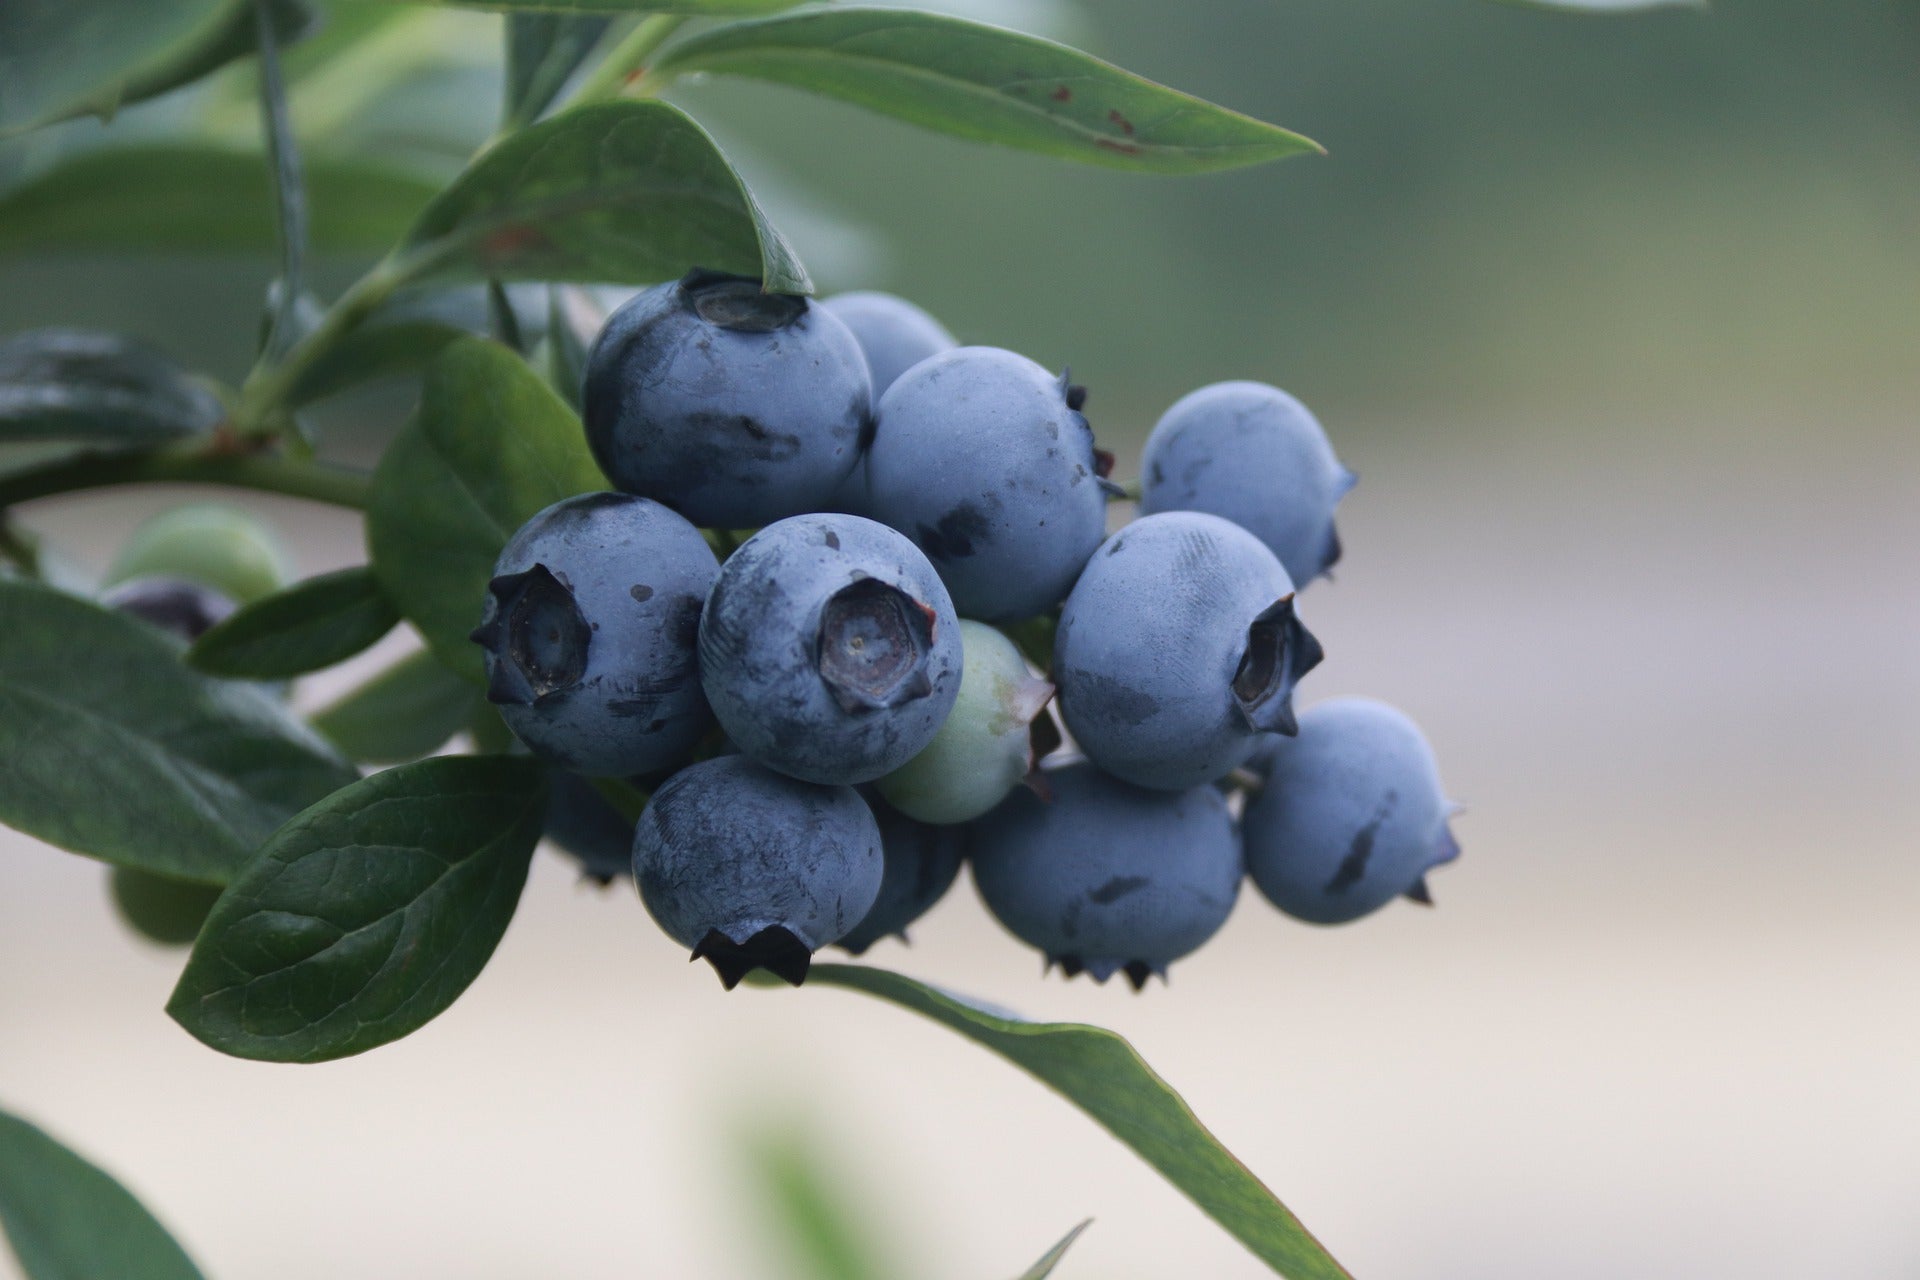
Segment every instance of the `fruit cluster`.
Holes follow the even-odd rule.
[[[891,295],[856,292],[821,301],[764,292],[757,281],[699,272],[638,294],[611,315],[588,356],[581,401],[590,448],[619,492],[582,494],[541,511],[512,537],[497,562],[478,629],[493,703],[521,743],[562,769],[547,829],[602,879],[631,869],[653,918],[732,985],[754,967],[800,982],[813,951],[834,942],[856,954],[924,913],[970,860],[981,897],[1001,923],[1071,975],[1125,973],[1137,987],[1222,927],[1246,874],[1282,911],[1318,923],[1351,920],[1402,894],[1425,901],[1424,874],[1456,853],[1436,769],[1420,732],[1401,714],[1368,700],[1331,701],[1295,718],[1291,695],[1322,652],[1296,612],[1296,592],[1338,559],[1333,508],[1353,483],[1311,413],[1281,390],[1245,381],[1202,388],[1173,405],[1147,441],[1137,519],[1108,535],[1112,457],[1096,447],[1080,388],[1010,350],[962,345],[923,311]],[[651,793],[635,829],[586,778],[627,778]],[[1039,762],[1069,741],[1082,758],[1043,770]]]

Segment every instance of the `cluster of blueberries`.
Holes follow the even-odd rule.
[[[1095,447],[1080,388],[1010,350],[961,345],[925,312],[892,295],[856,292],[820,301],[765,292],[752,280],[699,271],[636,295],[612,314],[588,355],[581,404],[590,447],[617,490],[556,502],[519,529],[499,557],[479,628],[493,704],[526,747],[562,768],[548,831],[604,879],[631,868],[648,911],[731,986],[755,967],[799,983],[815,950],[835,943],[856,954],[925,913],[969,861],[984,903],[1008,929],[1072,975],[1125,973],[1137,988],[1222,927],[1246,874],[1284,912],[1315,923],[1350,921],[1402,895],[1426,901],[1425,873],[1457,854],[1431,751],[1406,716],[1368,699],[1335,700],[1294,716],[1293,687],[1322,654],[1295,611],[1295,588],[1323,574],[1339,555],[1333,508],[1354,482],[1303,405],[1272,386],[1236,381],[1195,390],[1166,412],[1146,445],[1138,518],[1108,536],[1111,457]],[[587,778],[629,778],[651,795],[634,828]]]

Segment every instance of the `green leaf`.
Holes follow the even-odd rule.
[[[1708,0],[1503,0],[1503,2],[1525,7],[1595,14],[1617,14],[1641,12],[1665,8],[1708,9]]]
[[[0,1222],[28,1280],[203,1280],[201,1271],[149,1211],[110,1175],[24,1120],[0,1110]]]
[[[1202,1125],[1181,1097],[1118,1035],[1096,1027],[1067,1023],[1037,1023],[970,1002],[904,976],[868,966],[814,964],[807,983],[837,985],[887,1000],[929,1018],[1003,1056],[1061,1094],[1134,1151],[1276,1272],[1293,1280],[1332,1280],[1349,1276],[1281,1202]]]
[[[547,796],[542,766],[526,758],[448,756],[403,765],[359,781],[306,810],[274,835],[215,904],[167,1007],[170,1015],[200,1041],[230,1056],[277,1062],[318,1062],[353,1055],[406,1036],[445,1010],[483,969],[512,918],[539,835]]]
[[[218,252],[273,252],[277,242],[267,164],[262,154],[211,143],[160,142],[79,151],[24,183],[0,194],[0,257],[23,252],[126,250]],[[385,251],[436,192],[434,183],[365,157],[346,158],[310,150],[303,158],[311,212],[311,240],[317,250],[348,253]]]
[[[547,329],[549,380],[569,406],[579,411],[587,359],[593,338],[607,320],[608,312],[587,290],[574,286],[555,285],[549,288],[549,320]]]
[[[351,568],[306,580],[245,606],[206,632],[189,650],[189,663],[210,674],[255,679],[281,679],[319,670],[343,661],[373,645],[400,621],[398,612],[383,594],[370,568]]]
[[[398,251],[398,272],[404,279],[521,280],[641,283],[676,277],[696,266],[763,278],[769,290],[804,293],[812,288],[797,258],[760,210],[740,177],[704,130],[681,110],[661,101],[604,103],[572,110],[509,135],[484,153],[425,210]]]
[[[206,677],[185,666],[176,647],[153,628],[98,605],[30,582],[0,579],[0,821],[54,845],[118,864],[204,883],[223,883],[285,819],[357,776],[334,751],[258,687]]]
[[[404,658],[354,691],[313,715],[312,726],[350,757],[363,763],[382,764],[415,759],[438,749],[473,720],[484,704],[477,687],[449,671],[430,652],[421,651]]]
[[[1091,1224],[1092,1220],[1087,1218],[1076,1226],[1021,1276],[1019,1280],[1045,1280],[1050,1276],[1069,1248]]]
[[[110,118],[122,105],[159,95],[196,79],[255,49],[253,0],[11,0],[0,8],[0,136],[87,113]],[[306,30],[316,14],[300,0],[274,0],[275,20],[290,40]]]
[[[469,337],[449,345],[427,370],[419,410],[394,440],[375,472],[367,525],[371,561],[387,595],[420,631],[435,655],[453,671],[477,683],[484,679],[479,649],[467,637],[479,620],[495,561],[509,538],[533,515],[562,498],[607,487],[587,447],[580,422],[547,384],[513,353],[489,341]]]
[[[660,76],[705,72],[762,79],[833,97],[940,132],[1083,162],[1145,172],[1192,173],[1241,167],[1321,149],[1309,139],[1155,83],[1056,42],[963,19],[910,9],[833,7],[720,27],[693,36],[667,50],[652,68]]]
[[[795,6],[804,0],[401,0],[407,3],[424,3],[528,13],[615,14],[647,14],[660,13],[706,16],[754,15],[772,13]]]
[[[296,406],[311,403],[381,378],[413,372],[425,365],[451,342],[471,332],[452,322],[428,317],[399,317],[375,320],[351,331],[327,347],[317,359],[302,369],[288,396],[288,404]]]
[[[807,1129],[789,1121],[744,1129],[738,1137],[743,1175],[753,1182],[753,1200],[767,1219],[780,1274],[790,1280],[889,1280],[902,1274],[902,1268],[890,1261],[876,1231],[877,1220],[864,1200],[841,1185],[822,1154],[832,1147]]]
[[[57,440],[106,445],[157,446],[210,431],[225,418],[225,409],[209,389],[154,349],[116,334],[89,330],[50,328],[26,332],[0,342],[0,445],[29,440]]]
[[[610,18],[534,12],[506,15],[506,89],[504,125],[515,129],[537,118],[553,102],[563,87],[591,54],[610,24]]]

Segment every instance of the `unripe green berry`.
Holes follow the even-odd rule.
[[[105,579],[108,585],[146,575],[188,579],[217,590],[242,605],[278,591],[291,577],[287,556],[277,536],[259,519],[243,509],[224,504],[202,503],[179,507],[155,516],[135,530],[116,558]]]
[[[1035,763],[1030,729],[1055,691],[1050,683],[1032,675],[1018,647],[998,630],[977,622],[960,621],[963,656],[962,678],[956,703],[931,743],[908,763],[877,781],[877,788],[889,803],[909,816],[925,823],[948,824],[967,822],[986,813],[1027,777]]]

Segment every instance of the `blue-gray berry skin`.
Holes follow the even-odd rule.
[[[552,771],[544,834],[552,843],[578,862],[583,875],[603,885],[628,874],[631,868],[634,826],[586,779],[566,771]]]
[[[225,594],[201,583],[183,578],[151,575],[133,578],[114,585],[102,595],[101,602],[109,607],[137,618],[184,642],[192,643],[235,610],[235,602]]]
[[[1083,393],[1023,356],[994,347],[962,347],[925,359],[904,373],[880,399],[867,460],[870,514],[913,539],[940,571],[962,616],[989,622],[1013,621],[1039,614],[1060,603],[1104,534],[1109,458],[1096,452],[1092,431],[1079,409]]]
[[[1432,751],[1416,725],[1397,709],[1369,698],[1339,698],[1315,705],[1300,716],[1298,737],[1272,740],[1253,762],[1266,781],[1242,814],[1249,874],[1261,892],[1285,913],[1311,923],[1336,924],[1358,919],[1402,895],[1430,905],[1425,879],[1430,870],[1457,857],[1460,850],[1447,825],[1457,809],[1444,795]]]
[[[1224,519],[1200,513],[1178,512],[1143,517],[1109,538],[1088,565],[1065,605],[1055,638],[1053,676],[1067,729],[1084,752],[1105,770],[1142,786],[1178,790],[1217,779],[1244,762],[1263,733],[1293,733],[1292,691],[1298,679],[1319,662],[1323,650],[1293,612],[1293,584],[1275,556],[1251,534]]]
[[[847,935],[872,908],[882,885],[884,862],[879,828],[865,803],[853,788],[807,783],[775,773],[740,755],[707,760],[680,771],[654,792],[640,818],[632,846],[633,869],[644,904],[665,932],[713,965],[729,988],[753,968],[763,967],[797,985],[804,978],[812,952]]]
[[[713,722],[698,679],[696,647],[700,613],[719,566],[700,532],[674,511],[649,499],[614,493],[590,493],[563,500],[543,510],[514,535],[498,558],[475,641],[483,646],[490,698],[511,730],[535,753],[570,770],[597,776],[625,776],[680,764]]]
[[[953,335],[927,312],[901,297],[878,291],[853,291],[826,298],[819,305],[839,318],[854,335],[867,361],[874,397],[881,396],[902,373],[924,359],[959,345]]]
[[[1355,484],[1355,475],[1339,462],[1319,422],[1296,398],[1270,385],[1233,380],[1200,388],[1177,401],[1160,419],[1143,450],[1141,514],[1183,510],[1207,512],[1240,524],[1269,546],[1300,588],[1326,573],[1340,556],[1340,545],[1334,522],[1335,505]]]
[[[959,345],[951,333],[929,314],[908,301],[891,294],[874,291],[854,291],[823,299],[818,305],[838,317],[854,335],[866,358],[875,402],[898,377],[917,362]],[[871,515],[866,462],[863,455],[826,505],[825,510],[864,515]]]
[[[926,558],[904,537],[882,525],[858,516],[815,514],[784,519],[759,531],[727,559],[709,597],[698,632],[701,679],[720,724],[740,751],[769,767],[807,781],[837,784],[868,782],[900,766],[926,746],[943,723],[958,694],[963,659],[958,620],[948,593]]]
[[[1082,762],[1047,772],[1052,801],[1019,790],[968,829],[968,849],[978,890],[989,909],[1011,932],[1062,965],[1069,977],[1085,970],[1101,982],[1123,970],[1136,987],[1206,942],[1223,926],[1235,902],[1244,869],[1239,839],[1222,794],[1206,785],[1174,793],[1135,787]]]
[[[847,326],[803,297],[764,293],[756,281],[706,272],[641,292],[613,313],[589,353],[581,401],[589,445],[616,488],[666,503],[702,527],[755,527],[824,506],[855,464],[871,428],[871,394],[865,358]]]
[[[880,891],[872,908],[855,928],[838,941],[840,948],[859,956],[878,940],[893,934],[907,941],[907,926],[927,912],[947,892],[957,877],[964,853],[964,830],[957,826],[938,826],[915,821],[871,793],[865,795],[881,833],[885,865]]]

